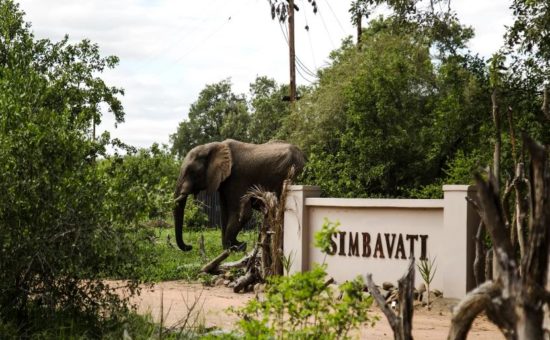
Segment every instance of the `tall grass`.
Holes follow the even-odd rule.
[[[154,261],[147,263],[142,263],[135,266],[135,276],[143,281],[152,282],[175,280],[180,280],[195,281],[199,279],[199,272],[202,266],[223,251],[221,240],[221,233],[219,229],[207,229],[196,231],[188,231],[185,235],[190,244],[196,245],[190,252],[182,252],[175,244],[174,234],[172,229],[167,229],[155,228],[151,234],[149,239],[142,240],[140,246],[144,252],[148,252],[153,255]],[[246,242],[249,249],[252,247],[256,238],[256,231],[242,231],[239,237],[242,241]],[[198,245],[202,234],[204,241],[204,249],[206,254],[206,258],[201,255]],[[233,253],[226,261],[232,261],[240,259],[243,253]]]

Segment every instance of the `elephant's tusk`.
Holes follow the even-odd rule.
[[[175,201],[176,203],[182,200],[185,196],[186,195],[182,194],[176,198]]]

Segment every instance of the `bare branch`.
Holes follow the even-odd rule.
[[[459,340],[466,339],[472,323],[477,316],[487,308],[493,298],[500,294],[500,289],[496,283],[489,281],[487,281],[472,291],[464,298],[460,302],[457,306],[453,308],[453,316],[451,322],[451,326],[447,340]]]

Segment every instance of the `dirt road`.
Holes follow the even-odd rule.
[[[191,314],[188,322],[202,323],[207,327],[215,326],[227,330],[235,328],[235,324],[238,319],[235,315],[226,310],[230,307],[241,307],[250,299],[255,297],[254,293],[236,294],[228,287],[205,287],[200,284],[192,284],[181,281],[159,283],[152,287],[144,288],[141,295],[133,300],[139,307],[139,311],[143,313],[150,312],[156,321],[161,321],[161,309],[163,313],[163,323],[167,326],[172,326],[182,322]],[[450,307],[457,301],[439,299],[430,312],[424,307],[415,308],[413,323],[413,334],[415,339],[429,340],[434,339],[446,339],[451,318]],[[362,339],[393,339],[392,332],[385,318],[378,309],[374,308],[372,312],[381,318],[374,327],[363,327],[358,337]],[[474,323],[468,339],[487,339],[496,340],[504,338],[497,328],[484,317],[479,317]]]

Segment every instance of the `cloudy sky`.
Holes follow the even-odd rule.
[[[20,5],[32,27],[36,37],[58,41],[67,33],[72,41],[88,38],[99,45],[103,55],[116,55],[122,60],[116,69],[107,71],[103,76],[109,85],[125,88],[126,93],[122,100],[126,114],[125,122],[115,129],[112,117],[105,116],[101,129],[110,131],[112,136],[137,147],[149,147],[153,142],[168,143],[169,135],[175,132],[178,123],[186,117],[190,104],[194,102],[205,85],[231,77],[235,93],[247,93],[249,85],[258,76],[267,75],[282,83],[288,81],[288,51],[284,28],[276,21],[271,20],[268,0],[117,0],[19,0]],[[300,8],[296,18],[297,35],[296,42],[297,55],[305,67],[312,72],[326,64],[329,52],[339,46],[341,39],[356,32],[350,22],[348,11],[350,0],[317,0],[319,11],[315,16],[306,0],[295,0]],[[473,27],[477,33],[469,47],[473,52],[488,57],[501,46],[505,25],[511,25],[510,0],[452,0],[452,7],[458,14],[462,22]],[[298,84],[308,84],[315,79],[302,70],[298,76]]]

